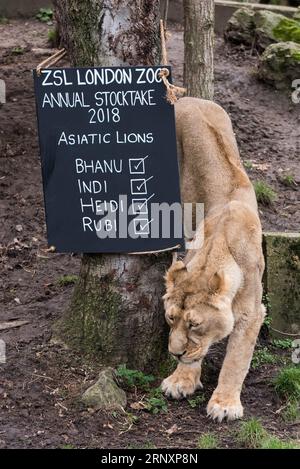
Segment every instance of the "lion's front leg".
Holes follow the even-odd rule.
[[[201,374],[201,361],[198,362],[194,362],[190,364],[179,363],[176,369],[168,378],[164,379],[161,386],[162,390],[166,395],[175,399],[179,399],[191,395],[198,389],[203,387],[200,380]]]
[[[243,417],[243,407],[241,403],[240,396],[243,383],[249,368],[258,334],[263,320],[264,313],[260,304],[257,308],[257,313],[253,314],[253,311],[244,311],[234,328],[230,336],[224,361],[220,374],[217,387],[214,392],[207,406],[207,412],[210,417],[220,422],[225,418],[232,420]]]

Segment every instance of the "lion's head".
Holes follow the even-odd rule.
[[[224,272],[220,271],[208,276],[204,269],[200,271],[188,271],[183,261],[176,261],[168,271],[166,277],[166,286],[167,292],[164,296],[165,312],[166,319],[170,327],[169,344],[169,352],[183,363],[190,363],[201,360],[205,355],[212,344],[221,340],[229,335],[233,329],[234,319],[231,307],[231,301],[227,294],[230,288]]]

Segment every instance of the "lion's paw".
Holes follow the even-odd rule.
[[[228,420],[233,420],[238,419],[243,417],[243,407],[241,403],[239,398],[235,398],[219,395],[213,395],[209,402],[207,406],[207,415],[211,418],[220,422],[226,418]]]
[[[175,399],[179,399],[187,397],[191,395],[198,389],[203,387],[199,379],[197,382],[189,377],[185,376],[180,376],[175,372],[167,378],[162,381],[161,387],[166,396],[171,397]]]

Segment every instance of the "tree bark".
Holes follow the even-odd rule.
[[[212,100],[214,92],[213,45],[214,47],[214,0],[184,0],[184,53],[185,57],[184,66],[184,85],[187,90],[187,95]]]
[[[156,369],[167,352],[167,329],[165,323],[161,298],[164,290],[163,275],[170,262],[171,254],[160,255],[83,255],[80,277],[68,310],[56,326],[55,334],[66,343],[86,355],[95,357],[104,364],[114,365],[125,362],[129,367],[143,369]],[[159,63],[160,50],[159,31],[159,0],[55,0],[56,14],[63,46],[67,48],[73,66],[100,66],[155,65]]]

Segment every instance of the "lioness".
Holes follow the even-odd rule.
[[[216,388],[207,406],[207,414],[221,422],[224,418],[235,419],[242,417],[243,409],[240,399],[241,389],[250,364],[255,344],[264,316],[261,281],[264,268],[264,262],[261,244],[262,234],[254,190],[242,166],[229,117],[223,109],[212,102],[193,98],[183,98],[176,103],[176,121],[180,163],[182,198],[184,202],[203,202],[205,209],[204,226],[199,226],[196,233],[204,232],[203,244],[199,249],[189,250],[184,260],[173,263],[166,275],[166,292],[164,299],[167,321],[170,327],[169,352],[178,359],[178,366],[174,373],[163,381],[162,388],[167,395],[177,399],[190,395],[201,386],[201,363],[211,345],[230,335],[226,353]]]

